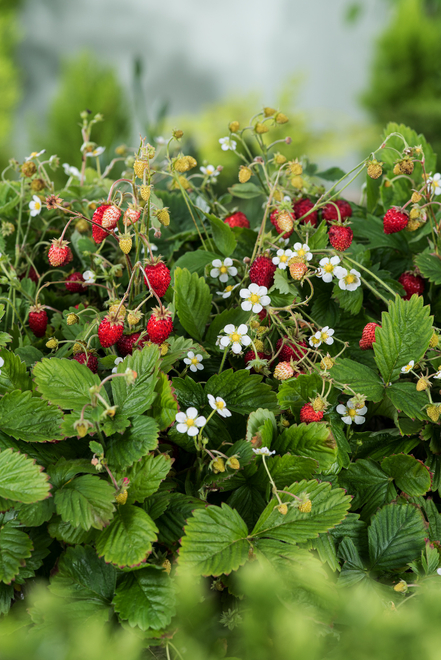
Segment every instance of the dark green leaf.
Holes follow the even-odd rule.
[[[2,431],[16,439],[28,442],[49,442],[62,439],[61,429],[62,413],[57,407],[33,396],[30,391],[21,392],[16,390],[3,396],[0,400],[0,427]]]
[[[137,415],[132,418],[132,426],[121,436],[113,437],[109,440],[106,451],[106,456],[110,464],[118,468],[127,468],[157,447],[158,443],[158,434],[159,430],[157,422],[150,417]]]
[[[424,546],[426,531],[422,515],[416,508],[408,504],[401,505],[389,504],[381,509],[373,518],[368,531],[369,541],[369,553],[371,561],[371,569],[382,570],[392,570],[400,568],[418,557]]]
[[[66,410],[80,410],[92,400],[89,390],[92,386],[101,384],[98,375],[92,373],[88,367],[74,360],[54,358],[45,358],[35,365],[33,372],[37,388],[44,398]],[[106,398],[105,391],[100,394]]]
[[[187,269],[176,268],[175,273],[175,297],[177,314],[182,325],[189,334],[198,341],[202,341],[202,337],[204,333],[211,309],[211,302],[212,298],[209,287],[206,283],[204,278],[200,277],[195,273],[191,274]]]
[[[68,482],[55,492],[55,503],[57,512],[65,522],[69,522],[75,527],[81,526],[85,531],[91,527],[101,529],[108,524],[115,509],[114,502],[115,490],[111,484],[97,476],[89,475],[84,475]]]
[[[228,225],[213,215],[205,214],[210,223],[213,235],[213,238],[216,246],[225,257],[230,257],[236,248],[237,243],[233,232]]]
[[[8,350],[2,349],[0,352],[0,357],[4,362],[0,371],[0,394],[5,394],[14,390],[19,390],[23,391],[32,389],[31,380],[27,372],[25,363],[21,361],[20,357]]]
[[[144,510],[133,505],[128,504],[119,507],[110,525],[101,532],[96,541],[96,549],[99,556],[104,558],[107,563],[111,563],[121,568],[127,567],[134,567],[145,561],[152,548],[152,543],[156,540],[157,528],[155,524]]]
[[[50,496],[50,484],[48,480],[48,476],[35,461],[22,454],[11,449],[6,449],[0,453],[0,497],[2,497],[28,504],[37,502]]]
[[[137,376],[133,384],[127,384],[126,379],[121,377],[112,379],[112,389],[115,405],[117,405],[122,413],[129,416],[141,414],[150,408],[155,398],[154,390],[156,384],[160,355],[158,345],[145,346],[141,351],[136,351],[131,355],[127,356],[122,363],[118,364],[117,369],[117,373],[124,373],[128,367],[136,372]]]
[[[349,385],[357,393],[364,394],[368,400],[379,402],[383,398],[384,390],[384,386],[378,375],[368,367],[349,359],[339,359],[332,368],[332,378],[342,384]]]
[[[220,397],[224,399],[229,410],[243,414],[248,414],[254,411],[258,408],[265,408],[269,410],[277,410],[277,401],[276,396],[269,385],[262,383],[262,376],[258,375],[251,375],[248,369],[240,370],[233,372],[232,368],[219,374],[212,376],[208,381],[205,387],[205,394],[211,394],[215,397]]]
[[[382,461],[381,466],[386,473],[395,480],[396,486],[410,496],[416,496],[423,495],[431,488],[431,477],[429,469],[420,461],[409,455],[401,454],[387,457]]]

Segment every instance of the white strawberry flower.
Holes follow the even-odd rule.
[[[298,242],[294,244],[294,251],[293,255],[301,258],[307,261],[311,260],[313,255],[312,254],[309,250],[310,250],[309,246],[306,244],[302,244]]]
[[[326,326],[324,327],[323,327],[320,333],[321,341],[323,343],[327,343],[325,344],[329,345],[333,344],[334,340],[333,335],[335,331],[327,326]]]
[[[0,357],[0,375],[1,373],[1,367],[3,367],[4,363],[4,359]]]
[[[441,370],[439,371],[438,371],[432,376],[434,377],[432,378],[439,379],[441,378]]]
[[[338,284],[341,290],[355,291],[361,284],[361,274],[354,269],[350,269],[349,273],[347,269],[339,266],[334,267],[334,273],[338,280]]]
[[[236,141],[235,141],[229,137],[219,138],[219,142],[221,145],[222,150],[226,151],[229,150],[236,150],[237,145]]]
[[[429,193],[434,195],[437,196],[441,194],[441,175],[439,172],[428,178],[427,181]]]
[[[328,283],[332,281],[333,276],[335,268],[341,261],[338,255],[330,258],[324,258],[319,261],[320,268],[317,270],[316,276],[321,278],[324,282]]]
[[[283,234],[280,238],[278,238],[276,242],[281,245],[285,248],[289,243],[289,238],[283,238]]]
[[[438,568],[436,572],[437,572],[437,574],[441,576],[441,567],[439,568]]]
[[[241,304],[242,309],[245,311],[252,311],[256,314],[262,311],[263,307],[268,306],[271,302],[271,298],[267,295],[268,291],[266,287],[257,285],[256,283],[251,283],[247,289],[242,289],[240,292],[240,297],[245,299]]]
[[[336,412],[342,416],[342,421],[346,424],[351,425],[353,422],[358,425],[362,424],[366,421],[364,416],[367,411],[367,406],[357,407],[353,399],[349,399],[346,405],[340,404],[336,407]]]
[[[263,447],[259,448],[253,448],[252,450],[255,454],[260,455],[266,456],[270,456],[276,453],[274,449],[274,451],[270,451],[268,447]]]
[[[177,424],[176,428],[179,433],[185,433],[191,436],[196,436],[199,432],[199,428],[203,427],[206,423],[206,418],[203,416],[198,416],[197,408],[191,407],[184,412],[178,412],[175,417]]]
[[[123,362],[123,358],[121,357],[117,357],[114,362],[114,366],[112,370],[112,373],[117,373],[117,368],[118,364],[122,363]]]
[[[186,358],[183,360],[185,364],[189,365],[189,369],[193,372],[197,372],[199,370],[203,370],[204,368],[202,363],[203,357],[200,353],[195,355],[193,351],[189,351]]]
[[[311,347],[316,348],[318,348],[322,343],[322,333],[318,330],[315,334],[310,337],[308,341]]]
[[[233,266],[233,261],[231,258],[227,258],[223,260],[217,259],[213,260],[212,264],[213,268],[210,272],[210,276],[214,278],[219,278],[219,281],[223,283],[229,279],[229,276],[233,276],[237,275],[237,268]]]
[[[34,217],[40,214],[42,207],[42,203],[40,199],[37,195],[33,195],[33,199],[32,200],[29,204],[30,214],[31,217]]]
[[[278,256],[272,257],[272,263],[278,266],[279,269],[285,270],[287,267],[289,261],[293,254],[292,250],[288,249],[287,250],[279,249],[276,254]]]
[[[81,178],[81,176],[80,172],[77,167],[71,166],[67,163],[62,164],[65,174],[71,177]]]
[[[212,394],[207,394],[208,398],[209,404],[213,410],[216,410],[220,416],[226,418],[231,416],[231,412],[227,409],[225,400],[219,396],[215,398]]]
[[[98,157],[105,152],[105,147],[97,147],[91,151],[86,152],[86,157]]]
[[[242,351],[242,347],[247,347],[251,342],[251,338],[247,334],[247,328],[246,324],[242,324],[236,328],[233,324],[228,324],[223,331],[226,336],[221,336],[219,340],[219,344],[222,348],[226,348],[231,345],[231,349],[236,355]]]
[[[206,166],[202,166],[201,165],[200,170],[204,175],[208,177],[208,181],[212,183],[216,182],[216,177],[218,177],[220,173],[220,172],[217,168],[212,165],[208,165]]]
[[[401,372],[404,373],[408,373],[413,368],[415,363],[412,359],[409,363],[401,368]]]
[[[224,291],[216,291],[217,295],[221,295],[223,299],[229,298],[231,295],[233,290],[239,286],[239,284],[235,284],[237,285],[228,285],[225,289]]]
[[[25,158],[26,163],[27,162],[44,154],[46,150],[44,149],[38,152],[32,152],[29,156]]]
[[[90,270],[86,270],[83,274],[83,277],[86,284],[94,284],[96,280],[96,276],[95,272]]]

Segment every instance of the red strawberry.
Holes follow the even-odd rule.
[[[250,279],[252,283],[256,283],[260,286],[264,286],[269,289],[274,282],[274,274],[277,268],[276,264],[273,264],[271,259],[265,256],[260,256],[255,259],[252,264],[249,273]]]
[[[57,239],[53,239],[52,245],[50,247],[48,253],[48,259],[51,266],[56,267],[65,265],[72,261],[73,257],[71,250],[68,246],[68,242],[63,240]]]
[[[314,211],[302,220],[302,216],[303,216],[314,207],[314,203],[310,199],[306,198],[303,198],[294,203],[293,207],[295,215],[295,217],[299,219],[301,223],[305,224],[310,223],[314,228],[317,224],[318,218],[318,212]]]
[[[30,307],[29,320],[29,326],[34,335],[39,338],[44,336],[45,334],[48,323],[48,319],[46,311],[39,305]]]
[[[108,236],[108,232],[96,225],[102,225],[102,220],[104,212],[111,206],[107,204],[105,204],[98,207],[95,211],[92,218],[93,222],[98,224],[92,226],[92,235],[94,239],[95,243],[99,244]]]
[[[20,281],[21,280],[26,277],[27,277],[33,281],[34,283],[38,283],[39,279],[39,277],[36,271],[32,265],[29,269],[29,271],[27,270],[19,276]]]
[[[407,213],[400,211],[397,207],[393,207],[387,211],[383,219],[383,223],[384,233],[389,234],[398,232],[404,229],[408,225],[409,217]]]
[[[104,228],[110,229],[114,229],[117,225],[119,219],[121,215],[121,210],[116,206],[112,205],[105,209],[103,214],[101,223]]]
[[[147,329],[150,340],[156,344],[161,344],[166,340],[173,330],[172,316],[169,310],[164,308],[162,310],[159,308],[154,308],[151,316],[147,324]]]
[[[229,216],[224,219],[224,223],[228,224],[231,228],[236,227],[250,228],[250,224],[245,214],[239,211]]]
[[[171,280],[170,271],[163,261],[159,261],[155,262],[147,262],[144,267],[147,278],[144,276],[144,282],[148,287],[148,281],[152,288],[159,297],[164,296],[170,284]]]
[[[360,349],[365,350],[372,349],[372,345],[375,341],[375,331],[376,327],[381,327],[379,324],[372,322],[366,325],[363,330],[361,338],[359,342]]]
[[[139,219],[141,214],[141,209],[139,209],[132,207],[128,207],[125,212],[123,218],[123,224],[126,225],[132,224],[136,223]]]
[[[410,273],[406,272],[401,275],[398,280],[404,288],[406,293],[402,296],[404,300],[409,300],[413,294],[422,295],[425,287],[423,279],[419,276],[414,275]]]
[[[85,287],[83,286],[84,280],[83,275],[79,272],[74,272],[66,278],[65,283],[66,281],[66,287],[69,292],[76,293],[80,293],[85,291]]]
[[[314,422],[318,422],[322,420],[323,416],[323,411],[315,411],[311,404],[307,403],[301,408],[300,413],[300,421],[307,424]]]
[[[97,373],[98,367],[98,358],[91,353],[86,354],[85,352],[80,352],[73,356],[73,360],[74,359],[81,364],[85,364],[93,373]]]
[[[282,234],[282,238],[286,239],[290,237],[294,230],[294,223],[295,217],[294,213],[290,213],[287,211],[282,211],[275,209],[270,216],[270,220],[276,230],[278,234]]]
[[[331,244],[335,249],[340,251],[344,251],[349,248],[352,242],[353,236],[353,232],[351,228],[347,226],[339,225],[332,225],[329,229],[328,235]]]
[[[120,321],[116,321],[115,317],[113,315],[109,315],[104,318],[101,322],[98,329],[98,336],[102,347],[105,348],[111,346],[116,343],[123,333],[124,327],[124,323]]]
[[[324,219],[328,222],[342,220],[352,216],[352,209],[350,205],[347,201],[343,200],[335,200],[334,202],[326,205],[323,210],[323,215]],[[340,214],[340,218],[338,212],[339,210]],[[338,208],[337,212],[336,205]]]
[[[307,349],[307,344],[303,341],[299,341],[295,343],[293,341],[289,341],[287,337],[280,337],[276,343],[276,352],[278,352],[281,346],[284,339],[285,339],[285,343],[283,347],[277,357],[283,362],[288,362],[292,359],[296,361],[302,358],[306,353]],[[306,350],[302,350],[305,348]]]
[[[132,353],[134,348],[141,349],[148,340],[149,340],[148,335],[145,334],[143,338],[135,345],[141,334],[141,332],[136,332],[129,335],[124,335],[117,341],[116,346],[121,356],[124,357]]]

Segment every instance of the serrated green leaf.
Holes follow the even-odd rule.
[[[175,420],[176,413],[178,412],[178,405],[175,393],[169,378],[166,374],[159,372],[155,390],[156,397],[151,410],[150,413],[158,424],[160,431],[165,431]]]
[[[171,493],[169,504],[165,513],[158,518],[157,523],[159,531],[159,541],[169,546],[175,545],[182,536],[182,531],[186,522],[191,516],[195,509],[206,507],[206,503],[199,499],[180,493]]]
[[[101,529],[108,524],[115,509],[114,504],[115,490],[111,484],[97,476],[91,475],[84,475],[68,482],[56,491],[54,498],[57,512],[65,522],[68,522],[75,527],[79,526],[86,531],[90,528]]]
[[[127,384],[125,378],[116,378],[112,379],[112,390],[115,404],[119,407],[121,413],[129,416],[136,415],[140,415],[150,408],[155,398],[154,390],[156,383],[159,364],[160,353],[157,345],[144,346],[141,351],[134,351],[133,355],[128,355],[122,362],[118,364],[117,373],[124,373],[128,367],[136,372],[137,376],[133,384]]]
[[[270,410],[277,410],[277,401],[276,396],[269,385],[262,383],[262,376],[250,374],[249,370],[244,369],[234,372],[230,369],[211,377],[206,384],[205,389],[205,394],[211,394],[215,397],[221,397],[226,401],[227,407],[232,411],[247,415],[259,408],[264,408]]]
[[[11,602],[14,597],[14,589],[12,585],[7,585],[3,583],[0,583],[0,614],[6,614],[10,611]]]
[[[31,540],[27,534],[17,528],[15,521],[10,521],[0,526],[0,581],[9,584],[19,572],[20,568],[26,564],[25,560],[30,557],[33,546]]]
[[[174,364],[186,357],[188,352],[192,351],[196,353],[205,353],[205,350],[200,346],[190,339],[179,336],[180,337],[174,337],[167,340],[169,347],[165,356],[161,358],[160,368],[163,373],[168,373]]]
[[[399,381],[394,383],[384,391],[388,394],[387,395],[397,410],[401,411],[413,419],[425,420],[427,418],[424,407],[428,402],[428,398],[424,391],[418,392],[414,383],[403,381]]]
[[[122,436],[112,437],[107,444],[106,457],[110,464],[120,469],[129,467],[144,456],[157,447],[159,430],[157,422],[150,417],[138,415],[132,418],[132,425]]]
[[[230,257],[236,248],[237,243],[234,234],[229,226],[214,215],[209,214],[205,214],[211,226],[214,242],[216,246],[225,257]]]
[[[0,357],[3,361],[0,372],[0,393],[2,395],[15,390],[19,390],[24,391],[32,389],[32,385],[30,377],[27,373],[26,364],[16,355],[10,351],[3,348],[0,352]]]
[[[318,463],[320,471],[325,471],[333,465],[337,459],[338,450],[336,441],[330,429],[327,424],[314,422],[309,424],[302,423],[298,425],[292,425],[287,429],[273,442],[272,449],[282,455],[288,452],[295,455],[307,457],[313,459]]]
[[[33,372],[38,391],[46,399],[66,410],[80,410],[92,400],[89,390],[92,386],[100,384],[100,378],[85,365],[73,360],[54,358],[45,358],[34,366]],[[101,395],[105,398],[108,398],[103,388]]]
[[[247,526],[238,513],[224,503],[220,507],[212,506],[194,511],[193,516],[189,521],[184,530],[186,536],[182,537],[178,564],[181,572],[187,571],[206,576],[210,575],[217,576],[236,570],[247,561],[250,544],[247,540],[248,533]]]
[[[349,385],[356,393],[364,394],[368,400],[379,402],[383,398],[384,392],[384,386],[378,375],[368,367],[349,359],[339,359],[332,368],[332,378],[340,383]]]
[[[48,532],[52,538],[54,538],[61,542],[73,545],[93,542],[98,533],[96,529],[92,528],[85,530],[80,527],[74,527],[69,523],[62,520],[60,516],[54,516],[48,526]]]
[[[344,290],[340,289],[336,283],[333,289],[333,295],[337,300],[341,308],[346,311],[353,315],[359,314],[363,303],[363,287],[359,286],[356,290],[352,291]]]
[[[113,601],[114,607],[121,620],[128,620],[130,626],[137,626],[143,630],[153,629],[160,630],[168,626],[176,612],[175,599],[176,591],[172,580],[162,568],[151,565],[128,574],[117,587]]]
[[[246,524],[249,530],[253,528],[266,505],[266,501],[260,489],[250,483],[245,484],[235,488],[226,502],[230,507],[238,512]]]
[[[152,548],[152,544],[157,538],[157,528],[154,522],[143,509],[130,504],[119,507],[110,525],[101,532],[96,541],[96,549],[99,556],[104,558],[107,563],[111,563],[121,568],[137,566],[145,561]]]
[[[348,469],[341,472],[339,476],[339,484],[347,489],[350,494],[355,495],[351,506],[355,510],[364,506],[363,515],[364,518],[369,518],[379,507],[393,499],[396,495],[396,491],[389,477],[373,460],[359,459],[355,463],[351,463]]]
[[[317,395],[321,391],[322,381],[318,374],[315,373],[311,374],[301,374],[296,378],[280,384],[277,397],[281,410],[287,410],[291,409],[294,412],[299,412],[303,405],[308,402],[310,398]]]
[[[271,420],[272,437],[275,437],[277,430],[277,424],[275,416],[273,412],[266,409],[258,408],[258,409],[250,413],[247,423],[246,439],[249,443],[259,430],[264,425],[267,420]],[[265,445],[269,448],[271,444],[271,440],[269,445]]]
[[[266,461],[267,465],[275,484],[278,489],[282,489],[297,481],[308,480],[311,478],[318,468],[318,461],[309,457],[295,455],[285,454],[286,455],[269,457]],[[266,471],[262,463],[257,476],[261,475],[261,478],[270,485]]]
[[[142,502],[158,490],[160,484],[166,477],[171,468],[172,460],[167,454],[160,454],[156,456],[149,454],[141,460],[136,462],[131,468],[127,470],[126,475],[130,480],[129,498],[129,502]]]
[[[393,478],[398,488],[410,496],[416,496],[423,495],[431,488],[431,478],[429,469],[420,461],[409,455],[402,454],[386,457],[381,464],[382,468],[389,476]]]
[[[433,333],[432,327],[433,319],[430,315],[430,310],[428,306],[424,307],[424,302],[422,297],[414,295],[409,301],[397,298],[390,304],[388,312],[382,312],[381,328],[376,328],[376,340],[373,346],[375,359],[385,384],[395,380],[399,377],[401,368],[412,360],[416,362],[421,359],[428,347],[430,339]]]
[[[326,220],[323,220],[315,230],[308,238],[308,244],[310,249],[314,250],[323,249],[327,247],[328,243],[328,228]],[[306,222],[308,219],[306,217]]]
[[[196,273],[191,274],[187,269],[176,268],[175,273],[175,298],[176,310],[180,321],[185,330],[194,338],[198,341],[201,341],[204,333],[206,324],[210,315],[212,298],[210,290],[203,277],[199,277]]]
[[[55,512],[54,498],[53,497],[31,504],[17,504],[13,507],[16,509],[18,519],[27,527],[38,527],[49,521]]]
[[[441,259],[436,253],[432,253],[429,251],[425,251],[415,256],[415,263],[424,278],[437,285],[441,285]]]
[[[315,538],[321,533],[325,532],[341,522],[345,517],[350,505],[350,497],[346,495],[343,489],[332,489],[329,482],[303,481],[292,484],[288,489],[290,493],[299,496],[303,493],[307,493],[313,507],[309,513],[303,513],[295,506],[289,506],[287,515],[281,515],[277,509],[278,500],[272,499],[261,516],[251,534],[252,537],[269,538],[286,542],[291,544],[300,543]],[[290,495],[279,494],[283,503],[291,504],[293,499]]]
[[[290,280],[289,282],[287,274],[284,270],[277,268],[274,274],[274,282],[273,287],[278,290],[282,294],[288,294],[293,298],[299,294],[294,284]],[[271,297],[272,293],[272,289],[270,289],[269,294]]]
[[[30,345],[31,346],[27,346],[19,347],[15,349],[15,354],[24,362],[27,367],[33,366],[35,362],[40,361],[43,357],[43,353],[35,347]]]
[[[0,427],[3,432],[18,440],[29,442],[49,442],[62,439],[61,429],[62,413],[57,407],[33,396],[30,391],[21,392],[17,390],[4,395],[0,400]]]
[[[114,594],[116,583],[116,571],[114,567],[105,563],[103,559],[99,558],[93,548],[89,546],[78,546],[68,548],[61,556],[58,561],[58,570],[51,578],[49,589],[52,593],[65,599],[79,601],[91,605],[98,610],[109,608]]]
[[[37,502],[49,497],[51,487],[46,473],[42,471],[42,468],[24,454],[21,454],[10,449],[6,449],[0,453],[0,497],[2,497],[28,504]]]
[[[369,552],[371,563],[371,569],[378,570],[392,570],[400,568],[418,557],[424,546],[426,531],[422,515],[416,508],[408,504],[401,505],[389,504],[384,507],[373,517],[372,522],[368,530],[369,546]]]
[[[202,250],[192,250],[191,252],[187,252],[178,259],[174,265],[171,272],[173,276],[175,269],[180,268],[185,269],[192,273],[195,272],[200,275],[204,274],[205,267],[215,259],[219,258],[219,255],[213,252]]]
[[[314,173],[314,176],[326,180],[332,181],[336,181],[344,177],[346,173],[340,168],[335,166],[323,171]]]

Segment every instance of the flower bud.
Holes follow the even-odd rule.
[[[251,169],[245,166],[241,166],[239,172],[238,178],[240,183],[244,183],[248,182],[251,177],[253,173],[252,173]]]
[[[82,438],[86,436],[89,430],[93,426],[91,423],[84,419],[80,419],[75,422],[74,422],[73,426],[77,434],[80,438]]]
[[[404,580],[400,580],[393,588],[395,592],[402,593],[406,593],[408,590],[408,586],[406,581]]]
[[[276,123],[280,124],[284,124],[288,122],[289,120],[287,116],[284,113],[278,112],[275,117],[275,119]]]
[[[292,161],[288,163],[287,170],[291,175],[296,176],[300,176],[303,172],[303,168],[301,164],[297,161]]]
[[[240,123],[237,121],[231,121],[229,125],[229,130],[233,133],[237,132],[238,131],[240,127]]]
[[[44,189],[46,185],[43,179],[39,178],[34,178],[31,183],[31,187],[32,191],[37,192],[39,192]]]
[[[257,122],[254,128],[255,132],[258,134],[264,134],[268,132],[269,130],[269,128],[265,123]]]
[[[78,323],[79,321],[79,317],[75,313],[71,313],[67,315],[66,320],[68,326],[74,325]],[[82,351],[82,346],[81,349]]]
[[[321,396],[318,396],[311,401],[312,408],[313,408],[315,412],[324,411],[327,407],[327,401],[322,398]]]
[[[176,139],[180,139],[183,137],[184,133],[181,129],[174,129],[172,132],[173,137]]]
[[[127,147],[124,143],[123,145],[119,145],[115,148],[115,152],[118,156],[123,157],[126,155],[127,149]]]
[[[124,373],[124,378],[127,384],[130,385],[134,383],[137,377],[137,372],[129,368],[128,367]]]
[[[336,362],[328,355],[322,359],[320,365],[321,369],[324,370],[328,370],[332,368]]]
[[[149,159],[153,159],[156,153],[156,151],[155,147],[149,144],[147,144],[145,148],[145,152],[147,156]]]
[[[51,337],[46,343],[46,347],[50,349],[56,349],[58,346],[58,341],[55,337]]]

